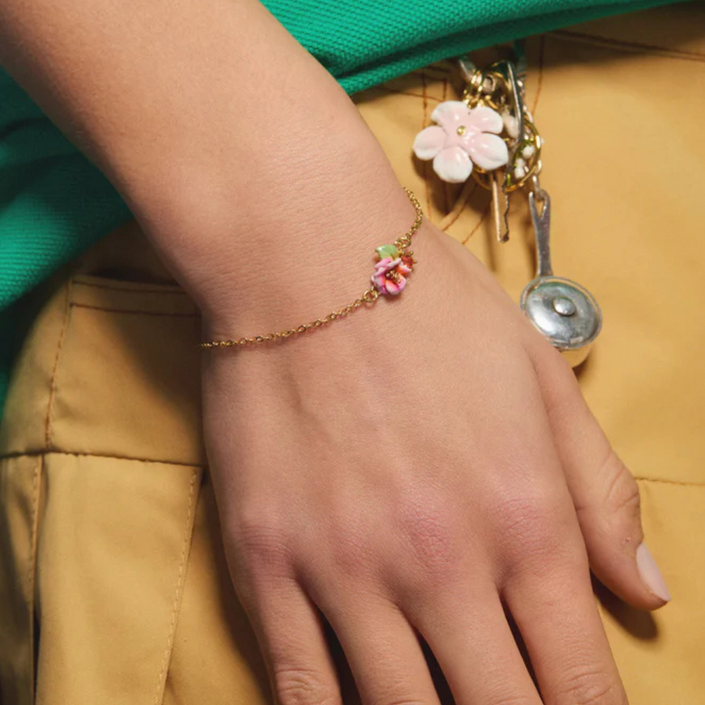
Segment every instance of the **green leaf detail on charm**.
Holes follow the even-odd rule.
[[[390,257],[395,260],[399,255],[398,247],[392,244],[388,244],[376,248],[376,252],[379,256],[381,260]]]

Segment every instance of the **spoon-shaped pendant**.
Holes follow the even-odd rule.
[[[547,193],[541,190],[537,194],[544,206],[539,214],[534,191],[529,193],[529,204],[536,237],[538,267],[537,276],[523,290],[520,301],[521,308],[540,332],[564,355],[571,366],[575,367],[585,360],[593,343],[600,331],[602,323],[602,315],[596,299],[583,287],[569,279],[553,276],[550,255],[550,199]]]

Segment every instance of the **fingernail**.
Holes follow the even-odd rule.
[[[639,573],[642,580],[649,590],[662,600],[669,602],[672,598],[664,579],[651,553],[643,541],[636,550],[636,560]]]

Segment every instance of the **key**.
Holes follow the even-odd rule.
[[[492,198],[492,208],[495,226],[497,241],[504,244],[509,238],[509,227],[508,223],[509,203],[509,195],[504,186],[506,176],[506,172],[502,169],[494,170],[490,175]]]

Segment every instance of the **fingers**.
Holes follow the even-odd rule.
[[[414,630],[405,617],[394,604],[380,597],[369,595],[363,599],[352,597],[355,593],[351,590],[334,591],[327,587],[325,596],[316,601],[333,628],[344,652],[363,704],[368,705],[440,705],[436,689],[420,643]]]
[[[596,606],[589,579],[589,571],[585,554],[579,549],[569,551],[564,557],[552,550],[550,540],[546,545],[545,561],[541,559],[541,549],[537,546],[532,558],[523,568],[513,571],[509,580],[503,587],[503,596],[525,642],[545,705],[626,705],[627,701]],[[572,538],[564,537],[566,543],[580,543],[579,535]]]
[[[538,376],[556,444],[577,513],[592,569],[598,579],[625,601],[640,609],[656,609],[672,598],[665,582],[643,539],[638,486],[628,470],[617,456],[583,398],[575,376],[568,365],[554,349],[541,346],[532,357]]]
[[[432,603],[413,606],[413,612],[407,610],[408,617],[424,638],[433,652],[444,674],[456,702],[462,705],[541,705],[540,697],[523,661],[509,626],[494,583],[490,583],[481,595],[471,591],[469,580],[464,595],[432,595]]]
[[[254,629],[267,666],[272,691],[278,705],[343,705],[336,669],[325,636],[324,626],[319,613],[298,584],[293,580],[286,578],[257,590],[256,597],[254,591],[240,589],[238,593]]]
[[[561,474],[558,459],[552,449],[546,448],[545,456],[533,458],[530,463],[536,470],[530,475],[552,477],[551,491],[523,492],[520,498],[509,498],[497,503],[497,517],[501,517],[504,531],[495,533],[502,564],[497,580],[498,590],[523,637],[544,705],[626,705],[627,701],[597,608],[591,585],[587,553],[567,487]],[[544,418],[546,442],[550,445],[548,421]]]

